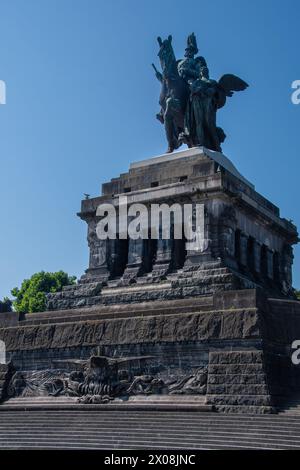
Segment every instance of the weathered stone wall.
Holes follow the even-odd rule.
[[[159,342],[201,341],[216,339],[233,339],[260,338],[258,313],[255,308],[236,311],[216,311],[178,315],[165,315],[142,317],[134,317],[94,321],[81,321],[74,323],[43,324],[35,326],[20,326],[0,329],[0,339],[5,342],[7,351],[30,350],[60,348],[82,346],[133,344]]]
[[[0,364],[0,402],[6,398],[7,394],[7,388],[10,380],[13,373],[13,369],[12,365],[10,363],[6,364]]]
[[[265,368],[263,351],[253,350],[251,351],[226,351],[210,352],[209,357],[207,396],[207,403],[215,406],[218,411],[228,412],[261,413],[268,413],[272,411],[272,401],[268,384],[268,378]]]

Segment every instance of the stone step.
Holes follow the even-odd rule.
[[[168,314],[172,314],[206,310],[212,308],[213,302],[212,295],[195,298],[188,298],[183,300],[163,302],[157,302],[134,304],[130,305],[126,304],[109,305],[105,306],[101,305],[87,308],[51,311],[36,313],[31,313],[26,315],[25,319],[19,322],[20,325],[32,325],[46,323],[54,323],[91,320],[110,318],[123,318],[133,316]]]
[[[274,423],[282,423],[282,416],[279,414],[245,415],[216,413],[196,414],[192,413],[186,415],[183,411],[180,415],[180,411],[176,412],[163,412],[161,416],[171,419],[178,419],[179,415],[181,420],[189,420],[193,419],[198,420],[211,420],[212,422],[228,420],[236,422],[242,422],[250,424],[254,422],[261,422],[265,423],[269,422]],[[76,415],[81,411],[88,416],[93,415],[93,411],[86,408],[90,405],[85,405],[81,404],[80,409],[76,409],[69,411],[60,411],[58,416],[71,415]],[[99,416],[103,417],[106,416],[110,417],[116,415],[116,411],[113,410],[113,405],[111,404],[106,407],[103,405],[96,405],[100,407],[95,416]],[[131,419],[140,418],[141,414],[139,411],[135,411],[131,409],[126,410],[125,407],[119,417],[130,417]],[[161,417],[159,413],[154,413],[144,408],[143,415],[146,419],[155,417],[155,419]],[[56,410],[49,412],[45,410],[41,410],[32,414],[28,411],[27,414],[31,416],[37,416],[41,415],[45,412],[46,416],[56,415]],[[300,423],[299,417],[288,417],[285,422],[291,423],[295,420],[295,423]],[[5,406],[3,403],[0,407],[0,413],[6,413],[7,415],[11,412],[5,410]],[[100,409],[104,411],[100,415]],[[26,412],[21,413],[26,414]]]
[[[70,410],[78,409],[83,407],[87,410],[100,411],[98,410],[109,409],[123,412],[124,409],[142,411],[146,409],[150,411],[179,411],[208,412],[212,412],[214,408],[212,405],[197,405],[193,403],[182,404],[164,403],[142,403],[122,404],[74,404],[66,403],[54,404],[50,403],[30,404],[0,404],[1,408],[0,412],[10,410],[8,411],[17,410],[21,411],[34,410],[59,410],[57,411],[66,410],[72,411]]]
[[[276,426],[278,422],[280,425],[285,424],[289,426],[300,424],[299,417],[290,417],[283,419],[281,414],[265,415],[244,415],[213,413],[198,414],[192,413],[187,414],[173,411],[170,412],[154,413],[146,408],[143,411],[143,416],[145,420],[158,420],[162,418],[165,421],[179,420],[183,423],[202,421],[211,424],[227,422],[250,426],[254,424],[261,423],[265,425]],[[58,414],[54,408],[51,412],[45,409],[37,410],[33,412],[29,411],[22,411],[20,416],[29,416],[33,419],[41,417],[39,416],[55,417],[55,419],[61,417],[62,421],[66,417],[79,416],[88,419],[92,416],[96,419],[106,419],[110,420],[116,415],[116,411],[109,407],[105,407],[102,405],[94,405],[92,408],[87,405],[82,405],[79,407],[73,407],[72,409],[60,410]],[[141,416],[141,412],[127,408],[123,408],[123,412],[119,414],[119,419],[132,421],[139,420]],[[0,405],[0,414],[7,416],[14,416],[17,420],[18,414],[16,409],[12,410],[8,410],[8,406]]]
[[[62,404],[66,403],[69,404],[76,403],[76,398],[72,397],[53,397],[46,396],[42,397],[17,397],[11,398],[5,401],[4,403],[6,404],[13,405],[13,404],[18,405],[22,405],[27,404],[25,405],[36,404]],[[3,404],[0,406],[4,406]]]
[[[280,402],[277,408],[278,413],[283,414],[300,415],[300,397],[297,393],[297,395],[293,395],[288,397],[283,398],[283,396],[279,402]]]
[[[284,410],[279,410],[278,413],[283,414],[285,413],[286,414],[299,415],[300,414],[300,410],[294,409],[287,409],[289,410],[282,409]]]
[[[300,407],[296,407],[290,406],[291,407],[286,407],[280,408],[279,407],[278,412],[282,413],[285,412],[300,413]]]
[[[7,431],[13,432],[18,430],[21,425],[23,429],[28,429],[35,432],[46,427],[51,433],[57,426],[60,430],[71,424],[73,432],[90,432],[99,431],[105,429],[121,432],[119,433],[135,430],[147,431],[151,433],[158,427],[167,431],[173,432],[184,431],[188,425],[189,433],[198,433],[207,432],[213,429],[215,432],[224,433],[248,434],[264,433],[268,436],[274,434],[280,434],[283,438],[291,435],[298,439],[300,436],[299,423],[293,427],[282,426],[282,424],[275,426],[268,425],[264,426],[263,423],[256,423],[249,427],[245,423],[241,425],[230,422],[204,422],[200,421],[188,422],[182,422],[178,419],[169,422],[165,419],[149,419],[145,421],[141,417],[135,420],[127,419],[118,420],[115,415],[113,422],[107,418],[99,418],[94,421],[92,416],[87,419],[81,413],[77,413],[76,419],[72,416],[67,415],[62,419],[52,417],[51,419],[45,415],[34,419],[29,416],[23,416],[24,424],[21,418],[16,418],[7,414],[4,417],[4,411],[0,418],[5,420],[0,426],[0,433],[1,435]],[[25,413],[16,410],[10,413]],[[31,414],[36,413],[36,411],[32,411]]]
[[[140,424],[124,423],[122,427],[117,421],[115,424],[106,424],[101,421],[97,426],[91,426],[91,422],[82,422],[81,425],[74,422],[68,424],[74,434],[78,433],[82,435],[93,435],[100,432],[124,434],[126,435],[136,432],[140,434],[144,433],[154,436],[159,428],[161,433],[171,434],[184,433],[188,426],[189,436],[194,435],[206,435],[213,431],[217,435],[233,435],[251,437],[259,435],[260,438],[273,439],[276,437],[282,440],[296,440],[300,442],[299,428],[290,430],[274,429],[259,427],[247,429],[247,427],[241,428],[231,425],[227,425],[215,427],[214,425],[206,426],[201,426],[201,431],[197,425],[191,427],[188,425],[181,426],[180,423],[176,422],[176,431],[174,431],[174,423],[167,426],[160,422],[152,425],[146,424],[142,427]],[[0,427],[0,440],[5,437],[5,433],[19,433],[20,427],[26,435],[30,433],[38,434],[47,431],[48,435],[63,432],[63,428],[64,424],[58,421],[50,423],[44,422],[45,423],[23,425],[21,420],[17,426],[12,427],[8,425]]]
[[[194,271],[188,272],[183,271],[179,274],[179,278],[203,277],[210,277],[222,275],[227,274],[231,272],[229,268],[223,267],[218,268],[204,269],[199,269]]]
[[[278,426],[265,425],[256,423],[248,427],[246,423],[235,425],[231,422],[201,422],[201,428],[199,428],[199,421],[191,422],[182,421],[179,419],[173,421],[149,419],[144,421],[126,419],[128,420],[118,420],[118,432],[126,432],[130,429],[143,430],[147,430],[147,432],[154,432],[158,426],[167,432],[175,432],[174,427],[174,422],[176,423],[176,431],[185,429],[188,424],[189,433],[196,433],[210,432],[211,428],[217,433],[234,433],[239,435],[244,434],[251,434],[262,433],[268,436],[275,435],[279,435],[283,438],[293,436],[298,439],[300,435],[299,425],[291,427],[281,424]],[[116,431],[115,422],[111,422],[108,418],[104,418],[91,422],[91,418],[87,419],[82,418],[80,414],[78,414],[75,421],[72,417],[66,416],[62,419],[52,417],[51,419],[46,416],[40,416],[34,419],[30,417],[30,422],[23,423],[21,418],[18,419],[14,418],[14,422],[4,422],[0,424],[0,435],[6,432],[18,432],[20,424],[24,430],[28,429],[29,431],[36,432],[47,427],[49,433],[56,431],[57,426],[62,427],[66,421],[72,422],[72,431],[85,433],[90,432],[99,431],[99,423],[101,423],[101,429]],[[88,423],[88,429],[84,426]]]
[[[285,409],[286,408],[292,408],[290,407],[299,408],[300,410],[300,404],[297,402],[289,402],[285,403],[279,406],[279,408]]]
[[[55,409],[64,410],[109,410],[138,410],[142,409],[147,410],[174,410],[182,409],[186,411],[206,412],[213,411],[213,406],[205,404],[205,396],[165,396],[153,395],[151,398],[143,396],[136,396],[124,401],[118,399],[107,404],[86,404],[78,403],[76,397],[51,397],[47,396],[31,397],[18,397],[7,400],[0,405],[0,411],[17,409],[20,410],[40,410],[47,409],[51,410]]]
[[[224,422],[232,424],[235,423],[235,426],[254,426],[258,424],[272,427],[277,425],[290,427],[299,425],[299,416],[295,416],[284,417],[278,414],[271,419],[267,419],[266,415],[256,415],[252,423],[249,415],[225,415],[218,413],[195,413],[193,412],[186,414],[182,411],[162,411],[162,419],[159,414],[147,409],[143,409],[143,416],[146,422],[163,420],[164,422],[171,423],[175,421],[185,424],[192,423],[198,423],[200,419],[202,424],[212,425],[211,424],[223,426]],[[56,409],[48,410],[45,407],[40,410],[18,410],[15,406],[13,410],[3,406],[0,410],[1,416],[14,416],[16,421],[18,417],[17,413],[23,416],[31,417],[31,421],[38,420],[43,416],[50,420],[61,418],[62,421],[67,418],[71,418],[75,416],[79,416],[84,420],[89,420],[91,416],[95,416],[95,421],[99,420],[111,422],[112,417],[115,417],[117,412],[113,409],[109,411],[108,408],[102,408],[98,407],[90,408],[89,405],[81,405],[80,409],[75,407],[61,410]],[[142,412],[128,408],[121,411],[119,421],[139,422]],[[246,420],[241,418],[246,416]],[[225,421],[224,416],[227,416]]]
[[[200,276],[186,277],[179,278],[175,281],[172,282],[175,284],[181,286],[188,286],[208,284],[213,285],[220,283],[223,284],[229,282],[233,282],[235,278],[234,274],[227,272],[229,273],[215,275],[211,276],[207,275]]]
[[[208,440],[211,438],[218,440],[234,440],[238,442],[244,441],[259,444],[263,441],[266,444],[272,444],[276,438],[276,444],[289,445],[300,445],[300,439],[292,436],[285,436],[283,437],[279,434],[270,435],[259,432],[250,434],[248,433],[243,434],[235,432],[225,432],[212,430],[208,431],[188,432],[188,435],[183,437],[183,431],[170,431],[163,430],[164,437],[156,436],[154,431],[148,432],[140,429],[132,430],[125,430],[121,433],[118,429],[113,430],[109,429],[94,430],[91,432],[84,432],[79,429],[75,432],[72,428],[72,440],[79,439],[82,441],[96,441],[104,439],[109,435],[110,441],[121,437],[126,438],[127,442],[139,440],[148,441],[154,441],[155,439],[166,440],[188,440],[191,442],[195,440]],[[68,428],[60,431],[53,429],[52,432],[47,431],[47,436],[42,436],[38,439],[42,442],[43,438],[47,442],[60,442],[60,439],[68,436]],[[13,441],[20,435],[17,429],[11,433],[9,430],[5,436],[5,432],[0,433],[0,440]],[[38,432],[44,432],[44,429],[30,431],[21,429],[26,432],[22,442],[33,440]]]
[[[0,408],[0,417],[1,415],[0,425],[3,421],[4,417],[30,417],[33,419],[38,419],[42,416],[55,419],[61,417],[62,421],[67,417],[76,419],[77,416],[88,420],[92,417],[95,421],[105,419],[112,420],[115,416],[120,420],[140,421],[141,417],[147,421],[152,420],[174,421],[179,420],[183,423],[196,422],[215,424],[221,424],[227,422],[244,425],[264,424],[273,426],[285,424],[288,426],[295,424],[300,426],[300,419],[298,416],[294,417],[283,417],[279,414],[267,415],[246,415],[214,413],[196,413],[192,412],[187,414],[183,411],[164,411],[161,413],[145,409],[141,412],[127,408],[120,413],[107,407],[97,405],[93,407],[89,407],[89,405],[81,405],[80,409],[76,408],[65,410],[54,410],[49,411],[45,409],[33,411],[8,410],[3,404]]]
[[[216,261],[207,261],[206,260],[205,265],[202,264],[202,267],[205,266],[206,269],[221,268],[223,267],[221,259]],[[185,264],[183,268],[182,268],[184,272],[190,272],[199,270],[199,267],[201,270],[201,265],[187,264]]]
[[[116,399],[111,405],[122,405],[122,407],[134,405],[141,405],[163,404],[180,406],[180,404],[185,405],[190,405],[201,406],[206,404],[206,400],[205,396],[200,396],[194,395],[188,396],[172,395],[174,396],[164,395],[161,396],[157,395],[148,396],[138,395],[137,396],[131,397],[127,400]],[[76,397],[61,396],[57,397],[46,396],[30,397],[24,397],[14,397],[6,400],[5,405],[38,405],[45,404],[50,405],[71,404],[78,404]],[[83,407],[86,405],[82,404],[79,406]]]
[[[117,319],[130,317],[135,316],[135,317],[144,316],[142,317],[151,316],[162,315],[184,313],[193,313],[201,311],[207,311],[212,309],[212,307],[207,305],[200,306],[191,306],[186,308],[178,309],[167,309],[163,312],[149,309],[149,310],[143,312],[139,311],[133,314],[123,313],[123,312],[111,314],[96,314],[76,315],[76,316],[66,313],[65,317],[56,317],[44,319],[35,319],[33,320],[29,319],[25,322],[21,322],[24,326],[44,324],[59,323],[71,323],[75,321],[83,321],[111,319]]]
[[[187,437],[186,434],[181,434],[179,437],[175,436],[166,437],[159,434],[155,438],[153,435],[144,437],[137,434],[132,437],[119,435],[108,437],[104,435],[100,436],[91,436],[88,438],[81,436],[74,436],[66,430],[65,435],[54,438],[47,435],[42,436],[22,437],[18,433],[15,436],[4,438],[0,445],[0,449],[32,449],[46,449],[50,448],[57,449],[71,449],[75,448],[82,449],[137,449],[141,448],[148,449],[201,449],[209,447],[213,449],[227,448],[264,449],[299,449],[299,441],[283,442],[276,438],[266,441],[263,439],[240,438],[238,435],[236,438],[225,435],[221,436],[217,436],[213,434],[206,436]]]
[[[30,412],[14,411],[3,411],[0,406],[0,449],[7,449],[300,449],[300,417],[288,418],[280,415],[264,416],[227,415],[207,413],[194,413],[172,412],[126,411],[121,413],[117,411],[65,411],[34,411]],[[292,428],[289,423],[293,424]]]

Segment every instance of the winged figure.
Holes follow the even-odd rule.
[[[190,87],[191,91],[186,110],[184,132],[181,138],[190,146],[204,146],[212,150],[221,151],[221,145],[224,141],[226,136],[222,128],[217,126],[216,121],[217,110],[225,105],[227,97],[231,97],[235,91],[240,91],[244,90],[248,87],[247,83],[235,75],[229,74],[223,75],[218,82],[209,78],[209,68],[205,65],[200,68],[200,77],[192,83]]]
[[[232,97],[235,92],[240,91],[244,91],[249,85],[243,80],[235,75],[231,74],[224,74],[220,79],[218,83],[218,99],[217,101],[218,109],[222,108],[226,102],[226,97]]]

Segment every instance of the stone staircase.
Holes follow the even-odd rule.
[[[241,274],[227,267],[222,266],[219,262],[211,262],[205,269],[195,266],[187,266],[173,275],[167,277],[167,279],[172,281],[172,286],[174,289],[181,288],[184,296],[210,295],[214,292],[222,290],[226,290],[246,288],[254,288],[258,286]]]
[[[298,395],[294,395],[281,402],[277,409],[280,414],[284,415],[299,416],[300,419],[300,396]]]
[[[120,277],[105,281],[94,278],[85,278],[76,285],[65,286],[61,292],[48,295],[48,309],[54,311],[65,309],[71,309],[96,306],[103,304],[107,305],[145,302],[146,301],[160,301],[202,296],[212,296],[214,292],[227,290],[257,288],[257,284],[242,274],[224,266],[220,260],[207,262],[202,265],[186,265],[178,269],[171,269],[169,262],[165,264],[155,264],[151,273],[143,273],[140,265],[126,268],[124,274]]]
[[[242,449],[291,449],[300,449],[300,416],[274,415],[256,416],[174,411],[139,411],[129,410],[121,412],[104,410],[100,411],[84,409],[80,410],[37,410],[33,411],[5,410],[0,406],[0,449],[136,449]]]

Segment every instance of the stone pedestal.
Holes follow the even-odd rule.
[[[102,185],[102,196],[83,201],[79,215],[88,225],[89,268],[76,286],[69,286],[48,298],[48,312],[27,315],[10,325],[0,323],[0,337],[6,344],[7,353],[17,372],[10,380],[7,390],[18,396],[30,388],[38,370],[46,390],[53,390],[60,379],[63,388],[56,393],[73,393],[81,403],[109,400],[133,400],[135,396],[147,397],[148,402],[162,394],[169,403],[180,403],[175,397],[200,397],[221,412],[265,413],[274,411],[279,399],[285,396],[300,383],[300,372],[291,365],[291,343],[300,337],[300,303],[293,298],[292,277],[293,246],[298,240],[296,226],[280,216],[279,209],[257,192],[252,184],[240,175],[232,163],[221,154],[202,148],[195,148],[132,164],[128,172]],[[144,204],[149,208],[153,204],[200,205],[203,215],[195,229],[194,245],[185,238],[178,240],[174,235],[167,239],[162,238],[163,227],[158,222],[159,239],[124,239],[124,226],[115,239],[99,240],[96,231],[98,220],[97,209],[100,204],[110,204],[118,210],[119,195],[126,195],[129,209],[135,203]]]
[[[5,342],[9,368],[3,366],[3,386],[0,390],[0,399],[5,400],[26,394],[34,384],[35,392],[32,402],[54,390],[64,396],[70,393],[82,403],[100,403],[109,392],[111,404],[120,399],[125,403],[138,397],[145,407],[153,400],[157,403],[157,395],[163,395],[165,403],[181,405],[179,398],[193,399],[200,397],[199,406],[205,403],[222,412],[248,413],[271,413],[300,387],[300,369],[291,363],[292,342],[300,337],[300,302],[291,300],[269,299],[259,290],[247,289],[243,290],[220,292],[215,295],[181,299],[95,306],[91,308],[80,308],[50,312],[31,313],[11,327],[0,323],[0,340]],[[60,392],[55,389],[57,383],[63,385]],[[126,288],[135,290],[138,296],[138,287]],[[42,387],[37,387],[38,376]]]
[[[96,304],[100,302],[115,302],[116,298],[111,288],[119,288],[117,296],[119,301],[136,301],[136,291],[120,291],[121,287],[139,285],[140,296],[144,301],[168,297],[179,298],[186,295],[212,294],[220,290],[247,288],[261,288],[274,297],[293,297],[291,270],[293,256],[292,245],[297,242],[298,236],[295,225],[280,217],[279,209],[255,191],[254,186],[246,180],[222,154],[202,148],[195,148],[131,164],[129,172],[102,185],[102,196],[82,201],[80,217],[88,223],[88,240],[90,251],[90,260],[88,269],[76,288],[66,289],[63,293],[49,296],[49,308],[54,309]],[[184,208],[186,204],[198,205],[203,209],[202,227],[194,227],[195,220],[193,211],[191,221],[195,234],[193,248],[187,240],[162,239],[161,233],[158,240],[127,239],[101,240],[97,238],[96,229],[99,218],[95,215],[99,204],[112,204],[119,213],[119,197],[126,196],[128,208],[137,203],[146,205],[148,209],[154,204],[167,204],[170,208],[174,203]],[[96,296],[86,295],[89,286],[85,286],[85,296],[80,296],[81,283],[90,283],[92,292],[97,291]],[[159,284],[163,283],[157,291],[149,292],[149,283]],[[112,298],[108,297],[107,285]],[[168,292],[169,283],[173,292]]]

